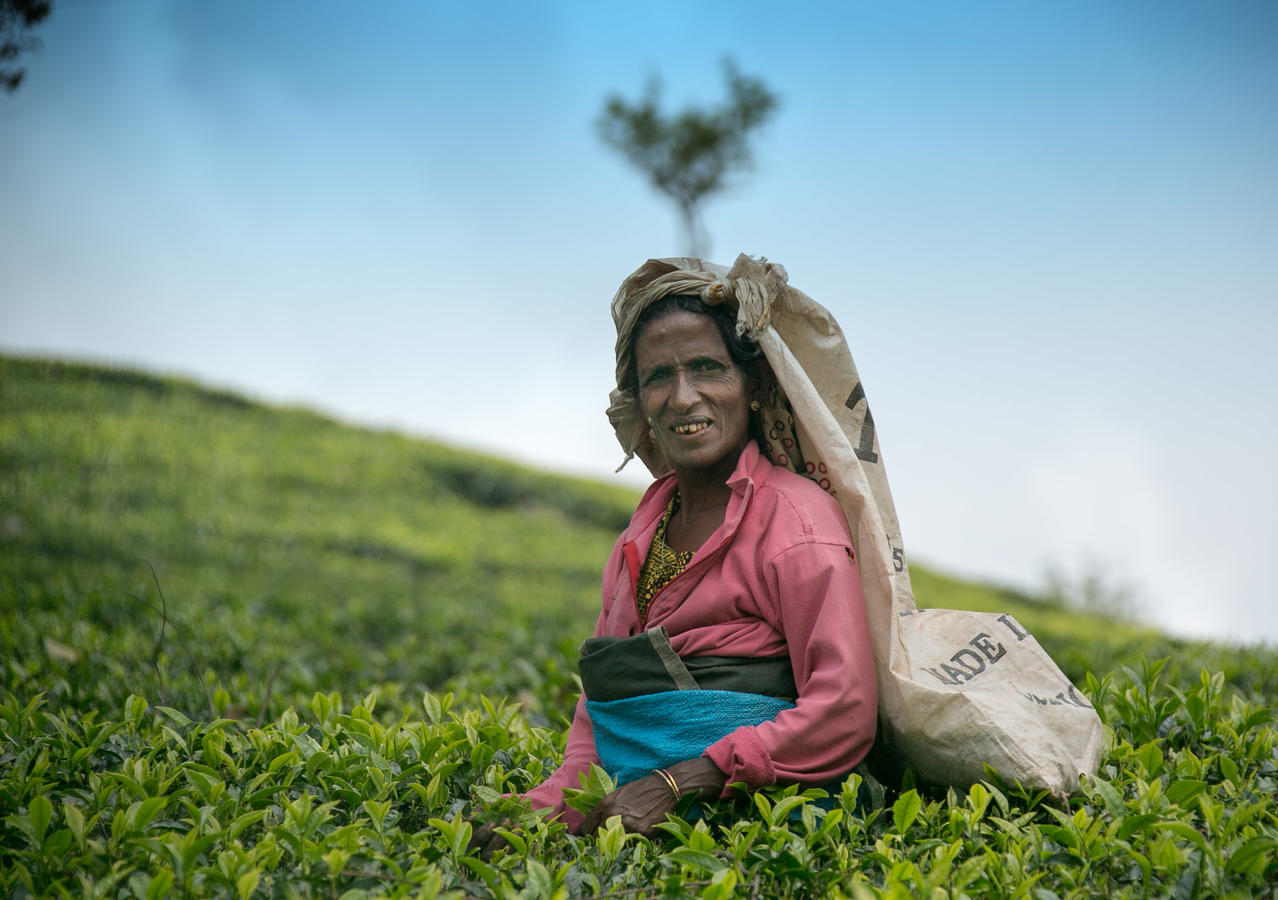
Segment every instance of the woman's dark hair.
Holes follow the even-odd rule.
[[[646,307],[639,316],[631,336],[630,353],[630,388],[637,393],[638,385],[637,356],[635,351],[638,339],[645,325],[675,311],[684,311],[710,317],[717,327],[732,361],[749,374],[753,374],[753,363],[762,358],[762,352],[757,343],[749,338],[738,334],[736,330],[736,310],[726,304],[709,305],[698,296],[676,294],[665,296]]]

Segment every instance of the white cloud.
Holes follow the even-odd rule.
[[[1237,589],[1218,541],[1185,506],[1186,492],[1160,474],[1166,472],[1164,444],[1117,422],[1074,423],[1067,430],[1069,437],[1027,464],[1021,473],[1028,522],[1035,521],[1044,561],[1078,573],[1091,565],[1109,569],[1115,587],[1128,583],[1135,587],[1140,602],[1154,622],[1176,633],[1223,636],[1239,636],[1244,616],[1238,605]]]

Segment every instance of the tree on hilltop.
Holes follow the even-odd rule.
[[[51,10],[51,3],[46,0],[0,0],[0,85],[10,94],[18,88],[26,74],[25,68],[13,65],[22,53],[40,47],[40,41],[26,33],[46,19]]]
[[[725,60],[723,66],[729,96],[725,104],[706,110],[691,107],[671,117],[660,110],[661,81],[655,77],[650,81],[642,99],[634,104],[615,94],[609,96],[597,124],[601,139],[646,175],[652,186],[675,202],[690,256],[700,257],[708,250],[708,241],[701,223],[700,210],[706,198],[726,188],[728,174],[749,169],[752,159],[748,142],[749,133],[764,124],[778,106],[778,100],[759,79],[742,75],[731,60]]]

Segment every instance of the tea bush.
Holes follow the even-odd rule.
[[[1097,706],[1109,737],[1101,772],[1066,802],[991,780],[962,791],[915,784],[909,775],[860,806],[855,780],[830,802],[790,787],[709,806],[701,818],[671,820],[658,840],[623,834],[615,821],[597,835],[574,836],[502,795],[535,785],[559,760],[577,684],[572,660],[597,611],[597,571],[635,498],[631,493],[539,473],[421,441],[345,427],[301,410],[279,410],[168,378],[45,361],[0,359],[0,892],[8,896],[639,897],[1273,897],[1278,880],[1278,656],[1273,649],[1186,642],[914,567],[917,595],[930,605],[1009,610],[1030,627]],[[509,847],[484,861],[468,848],[473,820],[509,820]],[[582,787],[583,804],[610,787],[598,771]]]

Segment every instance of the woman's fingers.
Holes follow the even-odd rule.
[[[611,793],[603,798],[590,810],[580,828],[581,834],[590,834],[599,828],[612,815],[611,808]]]
[[[660,776],[653,774],[624,785],[604,797],[591,811],[582,825],[581,833],[589,833],[604,825],[611,816],[620,815],[623,827],[628,831],[651,836],[656,825],[665,820],[666,816],[675,809],[676,800],[669,786]]]
[[[495,830],[499,827],[510,827],[512,823],[510,819],[504,819],[497,823],[485,822],[475,829],[468,844],[469,849],[475,851],[483,861],[489,860],[496,851],[508,845],[507,839]]]

